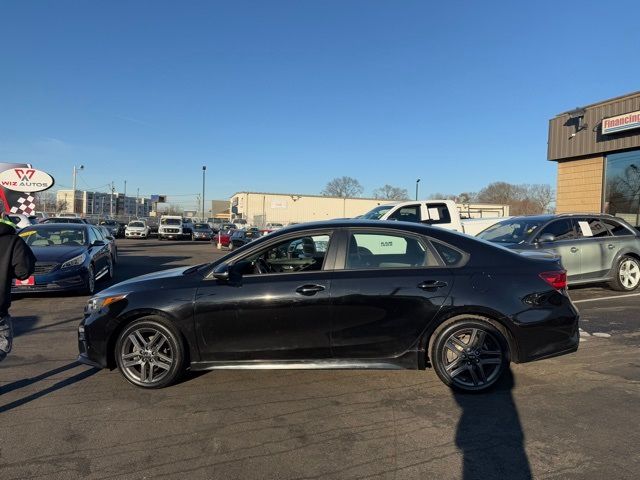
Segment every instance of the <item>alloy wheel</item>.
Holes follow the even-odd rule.
[[[637,262],[630,259],[628,259],[623,261],[620,265],[619,271],[619,275],[620,283],[627,289],[631,290],[635,288],[640,281],[640,268]]]
[[[452,333],[447,339],[442,350],[442,363],[447,374],[451,379],[453,383],[465,389],[480,389],[494,382],[500,374],[504,360],[504,353],[501,345],[493,334],[480,328],[463,328]]]
[[[88,274],[87,272],[88,277],[87,282],[87,292],[92,295],[95,291],[95,281],[96,283],[94,269],[92,265],[91,264],[88,268]]]
[[[151,327],[141,327],[130,332],[123,342],[119,353],[122,372],[133,383],[145,385],[160,382],[169,374],[175,361],[175,354],[167,337],[163,332]]]

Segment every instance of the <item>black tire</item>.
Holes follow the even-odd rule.
[[[429,351],[431,364],[439,378],[452,389],[463,392],[481,392],[490,389],[498,382],[509,362],[509,351],[508,344],[502,332],[483,317],[474,315],[465,315],[448,320],[434,332]]]
[[[113,280],[114,276],[114,265],[113,258],[110,256],[109,255],[108,266],[107,264],[108,272],[106,276],[109,281]]]
[[[614,277],[609,284],[612,289],[619,291],[627,291],[627,292],[635,290],[640,286],[640,261],[634,257],[623,255],[618,261],[615,266],[614,272]]]
[[[93,295],[95,292],[95,286],[96,282],[94,265],[90,264],[88,268],[87,277],[85,284],[82,290],[83,294]]]
[[[175,327],[162,318],[150,317],[134,321],[121,332],[116,342],[114,354],[118,368],[125,379],[135,386],[151,389],[164,388],[176,382],[183,373],[185,361],[185,352],[183,343]],[[158,338],[155,345],[152,344],[154,338]],[[158,332],[161,337],[154,337]]]

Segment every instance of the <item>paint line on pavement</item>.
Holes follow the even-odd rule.
[[[603,300],[608,300],[622,298],[626,298],[640,296],[640,293],[634,293],[636,294],[618,295],[596,298],[577,300],[575,300],[571,301],[575,304],[580,303],[591,302]]]

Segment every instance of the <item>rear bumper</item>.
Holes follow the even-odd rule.
[[[575,352],[579,345],[579,314],[567,296],[559,293],[553,297],[553,306],[528,310],[521,312],[513,318],[513,326],[511,330],[517,344],[517,357],[512,359],[518,363],[522,363],[545,359]]]

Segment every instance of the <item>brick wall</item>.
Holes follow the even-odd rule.
[[[556,206],[556,213],[587,212],[601,212],[604,157],[601,156],[577,160],[563,161],[558,163]]]

